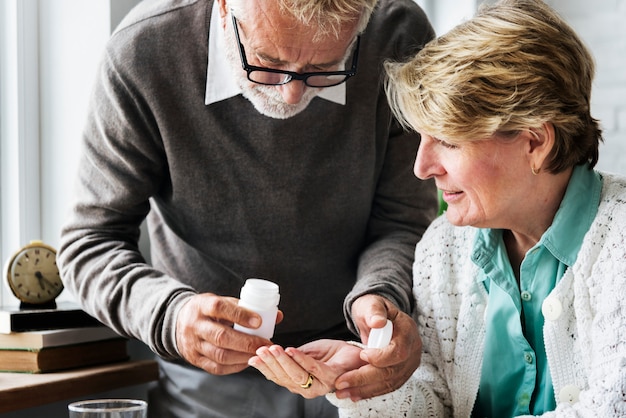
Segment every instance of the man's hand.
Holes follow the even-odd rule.
[[[258,328],[261,323],[261,318],[258,314],[238,306],[238,299],[206,293],[193,296],[181,309],[176,320],[176,340],[178,350],[186,361],[212,374],[223,375],[239,372],[248,366],[247,362],[255,353],[260,346],[272,345],[269,340],[235,331],[232,327],[235,322],[249,328]],[[278,312],[277,323],[282,319],[282,312]]]
[[[361,352],[361,359],[368,363],[356,370],[349,371],[338,377],[335,385],[337,389],[336,394],[338,398],[350,398],[355,401],[380,395],[390,392],[400,387],[418,367],[420,362],[422,345],[417,326],[411,317],[398,309],[395,305],[382,297],[374,295],[364,295],[356,300],[352,306],[352,316],[359,330],[362,340],[366,345],[371,328],[378,328],[383,327],[389,318],[393,323],[393,334],[391,342],[387,347],[380,349],[366,349]]]

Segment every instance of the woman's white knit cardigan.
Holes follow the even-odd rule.
[[[557,408],[543,417],[626,417],[626,178],[602,172],[603,184],[600,206],[574,265],[569,268],[546,300],[552,308],[552,315],[546,316],[544,335],[549,366],[554,385]],[[476,229],[469,227],[454,227],[442,216],[434,222],[417,246],[414,268],[414,291],[418,308],[417,319],[423,342],[421,365],[410,379],[399,389],[389,394],[357,402],[337,399],[332,393],[326,396],[338,407],[341,417],[470,417],[479,386],[485,331],[484,315],[488,298],[483,284],[475,281],[478,271],[470,256]]]

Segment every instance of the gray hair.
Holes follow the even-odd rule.
[[[317,32],[313,39],[315,41],[331,34],[338,37],[344,24],[353,24],[358,20],[356,27],[357,33],[364,32],[378,0],[269,0],[278,2],[281,13],[289,14],[304,25],[317,27]],[[246,11],[250,0],[229,0],[229,5],[236,17],[243,22],[246,18]]]

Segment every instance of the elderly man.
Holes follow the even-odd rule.
[[[411,315],[411,266],[414,246],[436,213],[436,195],[433,183],[415,180],[411,171],[419,136],[403,131],[393,117],[381,86],[382,62],[411,55],[435,35],[424,14],[412,1],[364,0],[166,0],[141,3],[129,14],[108,43],[97,80],[84,136],[84,154],[79,168],[77,199],[63,233],[59,257],[63,280],[86,310],[122,334],[144,341],[159,357],[162,378],[150,396],[150,415],[165,417],[336,417],[337,411],[323,398],[308,401],[269,381],[247,363],[259,347],[271,344],[269,340],[235,331],[233,323],[256,328],[261,317],[237,305],[237,297],[246,277],[262,277],[280,285],[281,302],[273,343],[296,346],[319,338],[353,339],[350,330],[364,337],[391,318],[397,331],[389,349],[363,352],[366,365],[337,379],[337,397],[368,398],[399,387],[418,365],[421,343]],[[151,264],[146,263],[138,249],[139,226],[147,217],[151,246]]]

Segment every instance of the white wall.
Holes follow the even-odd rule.
[[[626,13],[626,0],[594,0],[593,2],[584,0],[550,0],[545,1],[559,11],[583,39],[591,50],[595,58],[597,72],[592,95],[592,115],[601,121],[605,142],[601,147],[598,169],[626,174]]]
[[[471,17],[476,9],[477,5],[482,2],[479,0],[414,0],[427,12],[430,21],[435,29],[437,35],[441,35],[458,23]]]
[[[111,30],[109,1],[100,0],[96,1],[72,0],[40,1],[40,35],[39,39],[40,93],[41,175],[41,199],[43,206],[41,213],[41,237],[56,248],[58,244],[60,227],[69,207],[71,186],[77,167],[80,140],[90,93],[97,65]]]
[[[590,49],[596,60],[596,77],[592,94],[592,115],[600,120],[605,141],[600,148],[600,156],[597,169],[626,175],[626,23],[626,0],[546,0],[577,32]],[[427,11],[438,34],[442,34],[456,23],[468,17],[468,7],[474,8],[474,3],[495,3],[495,0],[460,0],[456,1],[444,0],[416,0]]]

